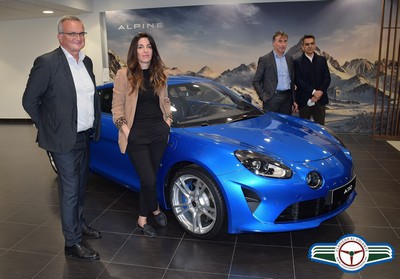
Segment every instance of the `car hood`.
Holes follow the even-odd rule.
[[[296,117],[284,116],[273,113],[268,113],[258,117],[231,123],[199,127],[185,128],[181,131],[208,141],[214,141],[219,144],[222,142],[226,144],[237,145],[233,148],[240,149],[249,149],[261,152],[274,158],[288,162],[299,162],[321,160],[329,157],[336,153],[340,148],[338,143],[334,142],[333,138],[328,138],[323,132],[322,128],[311,122]]]

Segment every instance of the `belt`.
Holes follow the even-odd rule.
[[[291,89],[287,89],[289,90],[275,90],[275,93],[280,94],[287,93],[291,93],[292,92]]]

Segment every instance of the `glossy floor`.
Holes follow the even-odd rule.
[[[191,238],[181,229],[168,211],[169,224],[167,228],[158,229],[159,236],[153,239],[145,238],[134,230],[137,216],[138,195],[94,174],[90,176],[87,193],[86,214],[88,223],[103,232],[102,239],[86,241],[101,255],[100,261],[86,262],[65,257],[63,250],[64,243],[60,227],[57,185],[57,179],[49,164],[45,153],[34,144],[35,130],[30,124],[0,124],[0,279],[17,278],[144,278],[174,278],[246,279],[265,278],[325,278],[386,278],[400,278],[400,152],[385,141],[372,139],[366,135],[340,135],[352,152],[358,177],[356,201],[346,212],[315,229],[286,233],[227,235],[211,241],[203,241]],[[350,233],[360,235],[369,243],[389,243],[396,252],[394,261],[368,266],[356,273],[345,273],[337,267],[310,261],[308,257],[309,248],[316,243],[334,243],[343,236]]]

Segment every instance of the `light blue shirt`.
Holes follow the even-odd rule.
[[[94,119],[94,96],[95,88],[92,80],[83,62],[85,55],[81,52],[79,52],[79,56],[78,63],[76,60],[67,50],[61,47],[67,59],[73,78],[76,91],[77,99],[77,109],[78,113],[77,126],[77,132],[85,131],[93,127]]]
[[[278,79],[278,84],[276,90],[278,90],[282,91],[291,89],[291,82],[288,67],[285,56],[285,54],[280,57],[274,51],[274,55],[277,67]]]

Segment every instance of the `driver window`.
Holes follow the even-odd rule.
[[[112,104],[113,88],[106,88],[99,91],[101,104],[101,112],[108,113],[112,114],[111,113]]]

